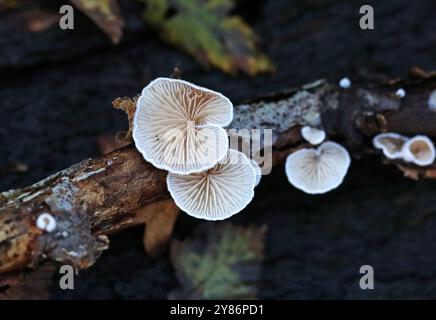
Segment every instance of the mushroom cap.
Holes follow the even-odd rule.
[[[309,126],[305,126],[301,128],[301,134],[304,139],[313,145],[317,145],[321,143],[325,140],[326,136],[325,131],[315,128],[313,128]]]
[[[316,149],[301,149],[289,155],[286,160],[285,169],[287,177],[290,183],[297,188],[309,194],[319,194],[327,192],[339,186],[342,182],[348,170],[351,161],[348,151],[340,145],[334,142],[325,142]]]
[[[258,163],[253,159],[251,159],[250,162],[255,172],[256,176],[255,187],[257,187],[261,180],[262,176],[262,171]]]
[[[417,135],[407,141],[404,145],[402,149],[403,155],[403,159],[408,162],[412,162],[417,165],[421,166],[425,166],[429,165],[433,163],[435,159],[435,149],[432,141],[428,137],[420,135]]]
[[[436,90],[434,90],[430,95],[428,101],[428,105],[430,109],[436,111]]]
[[[44,230],[48,232],[53,232],[56,227],[56,221],[54,217],[51,214],[47,213],[41,213],[36,220],[36,226],[40,229]]]
[[[347,89],[351,87],[351,80],[349,78],[346,77],[342,78],[339,82],[339,86],[344,89]]]
[[[167,177],[167,185],[170,193],[177,206],[190,215],[196,218],[210,220],[222,220],[228,218],[244,209],[251,201],[254,195],[254,190],[256,179],[256,173],[248,158],[242,153],[230,148],[225,158],[212,168],[204,172],[187,175],[174,174],[170,172]]]
[[[204,171],[216,165],[226,154],[229,147],[227,132],[221,127],[226,126],[233,120],[233,106],[228,98],[217,92],[197,86],[186,81],[166,78],[157,78],[144,88],[137,102],[133,125],[133,137],[136,147],[141,153],[146,161],[151,162],[155,167],[179,174],[187,174]]]
[[[395,92],[396,96],[401,97],[399,98],[404,98],[406,96],[406,92],[403,88],[399,88],[396,92],[396,94]]]
[[[387,158],[392,159],[399,159],[403,157],[402,149],[408,138],[396,133],[382,133],[377,135],[373,139],[373,144],[376,149],[381,149],[383,153]]]

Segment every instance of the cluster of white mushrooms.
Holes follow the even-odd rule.
[[[241,152],[229,148],[228,134],[223,127],[229,125],[233,118],[233,106],[228,98],[217,92],[197,86],[185,81],[166,78],[157,78],[144,88],[138,101],[133,124],[133,137],[136,147],[146,160],[158,168],[168,171],[167,182],[168,189],[177,206],[193,217],[210,220],[220,220],[225,219],[239,212],[249,204],[254,195],[254,189],[260,178],[260,167]]]
[[[373,138],[373,144],[375,148],[382,150],[384,156],[389,159],[401,159],[419,166],[427,166],[432,164],[435,159],[435,150],[433,142],[427,137],[422,135],[418,135],[411,138],[406,137],[396,133],[381,133]]]
[[[209,220],[222,220],[228,218],[244,209],[254,197],[254,188],[259,184],[262,173],[258,163],[241,152],[230,148],[227,131],[223,128],[230,124],[233,118],[233,105],[228,98],[219,93],[182,80],[166,78],[157,78],[144,88],[138,100],[133,123],[133,137],[136,147],[146,160],[158,168],[168,171],[167,182],[168,189],[177,206],[193,217]],[[293,186],[309,194],[322,194],[337,188],[342,182],[347,173],[351,161],[348,151],[338,143],[327,141],[325,132],[321,129],[304,126],[301,130],[301,136],[313,146],[297,150],[287,157],[285,165],[286,176]],[[436,155],[433,143],[427,136],[419,135],[409,138],[396,133],[381,133],[373,138],[374,147],[381,150],[387,159],[401,159],[419,166],[428,166],[434,162]],[[56,227],[56,220],[49,213],[42,213],[36,220],[37,227],[47,232],[53,232]],[[430,94],[427,106],[436,112],[436,90]],[[351,81],[347,78],[342,78],[339,83],[340,88],[347,89],[351,88]],[[397,97],[404,98],[407,92],[401,88],[396,91]]]
[[[220,220],[225,219],[239,212],[249,204],[254,195],[254,189],[260,181],[262,172],[258,164],[241,152],[230,148],[227,133],[223,128],[231,123],[233,116],[233,106],[228,98],[219,93],[182,80],[166,78],[157,78],[144,88],[138,100],[133,123],[133,137],[136,147],[146,160],[158,168],[168,171],[167,187],[175,203],[184,211],[193,217],[210,220]],[[301,149],[290,155],[286,162],[286,174],[290,183],[296,187],[310,194],[324,193],[333,189],[340,185],[350,165],[350,158],[346,149],[334,142],[323,142],[327,136],[323,130],[303,126],[301,133],[303,137],[313,145],[322,144],[316,149]]]
[[[146,160],[158,168],[168,171],[167,182],[168,189],[176,204],[188,214],[194,217],[209,220],[223,220],[239,212],[249,204],[254,195],[254,189],[260,181],[262,172],[256,161],[249,159],[243,152],[230,148],[227,131],[223,128],[230,124],[233,118],[233,105],[228,98],[219,93],[182,80],[166,78],[157,78],[144,88],[138,100],[133,123],[133,137],[136,147]],[[301,136],[313,146],[296,150],[287,157],[285,165],[286,176],[293,186],[309,194],[321,194],[337,188],[342,182],[348,171],[351,161],[348,151],[337,142],[325,141],[326,135],[323,130],[306,126],[301,128]],[[433,163],[435,156],[435,151],[432,141],[424,136],[416,136],[410,139],[394,133],[384,133],[374,137],[374,146],[382,150],[384,155],[391,159],[400,159],[423,166]],[[352,83],[347,77],[340,81],[341,88],[348,89]],[[429,99],[429,106],[436,105],[436,92]],[[405,97],[405,91],[401,89],[395,94]]]

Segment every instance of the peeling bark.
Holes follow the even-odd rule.
[[[2,193],[0,213],[0,271],[2,272],[35,266],[44,260],[52,260],[70,264],[79,269],[92,265],[103,250],[107,248],[108,242],[106,235],[137,223],[135,216],[135,210],[155,201],[169,197],[165,185],[166,172],[154,168],[143,160],[131,145],[94,160],[85,160],[27,188]],[[43,213],[49,213],[55,218],[57,227],[53,232],[44,232],[35,225],[36,218]]]
[[[89,267],[108,246],[107,235],[144,222],[148,218],[137,213],[146,206],[169,197],[166,187],[166,172],[155,168],[144,161],[132,144],[98,158],[86,160],[26,188],[0,193],[0,274],[27,268],[34,268],[44,261],[49,260],[70,264],[79,269]],[[299,131],[300,126],[309,125],[324,128],[328,137],[344,143],[356,158],[362,156],[371,144],[371,136],[380,132],[391,131],[407,135],[420,134],[436,137],[436,113],[429,110],[426,103],[430,92],[436,88],[436,81],[430,78],[400,84],[408,91],[404,100],[396,96],[395,91],[399,84],[382,86],[356,87],[345,90],[321,80],[305,86],[245,103],[235,108],[235,116],[230,128],[243,129],[273,129],[273,163],[278,164],[293,150],[302,146]],[[36,227],[35,222],[41,213],[48,213],[56,219],[57,227],[53,232],[46,232]],[[410,170],[418,169],[407,164]],[[427,174],[422,176],[432,177],[436,175]]]

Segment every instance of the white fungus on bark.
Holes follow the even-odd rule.
[[[50,214],[46,213],[41,213],[37,218],[36,222],[36,226],[40,229],[50,232],[54,231],[56,227],[56,221],[54,217]]]
[[[407,142],[408,138],[399,134],[395,133],[383,133],[376,135],[373,139],[373,144],[376,149],[381,149],[385,157],[389,159],[401,159],[403,156],[403,151],[402,149],[405,143]]]
[[[436,111],[436,90],[434,90],[430,95],[428,101],[428,105],[431,110]]]
[[[351,80],[349,78],[346,77],[342,78],[339,82],[339,86],[344,89],[347,89],[351,87]]]
[[[231,149],[230,148],[225,158],[212,168],[204,172],[185,175],[175,174],[170,172],[167,177],[167,185],[170,193],[177,206],[188,214],[196,218],[215,221],[228,218],[244,209],[251,201],[254,195],[254,189],[256,181],[256,173],[249,159],[241,152]]]
[[[406,142],[402,148],[403,158],[406,162],[411,162],[419,166],[425,166],[430,165],[434,162],[435,158],[435,150],[433,142],[427,137],[421,135],[417,135]]]
[[[351,160],[348,151],[343,147],[337,143],[328,141],[324,143],[316,149],[301,149],[289,155],[286,160],[285,169],[288,180],[293,186],[309,194],[322,194],[338,187],[342,182],[348,170]]]
[[[301,128],[301,134],[303,138],[311,144],[313,145],[317,145],[321,143],[325,140],[326,136],[325,131],[321,130],[322,129],[313,128],[309,126],[305,126]]]
[[[166,78],[157,78],[144,88],[137,102],[133,125],[133,137],[136,147],[146,160],[158,168],[180,174],[187,174],[204,171],[216,165],[227,153],[229,146],[227,133],[222,127],[227,126],[233,119],[233,106],[228,98],[219,93],[190,83],[186,81]]]

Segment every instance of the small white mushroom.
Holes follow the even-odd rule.
[[[251,158],[250,163],[255,171],[256,175],[256,179],[255,186],[258,186],[259,182],[260,183],[262,176],[262,172],[260,167],[258,163],[253,159],[252,160]]]
[[[432,141],[426,136],[418,135],[408,140],[404,145],[402,149],[403,155],[403,159],[408,162],[412,162],[419,166],[425,166],[429,165],[433,163],[435,159],[435,149]]]
[[[204,172],[185,175],[175,174],[170,172],[167,177],[167,185],[170,193],[177,206],[190,215],[197,218],[209,220],[222,220],[230,217],[239,212],[249,204],[254,195],[254,189],[256,181],[256,174],[250,161],[244,154],[236,150],[230,149],[223,160],[218,164],[212,168]]]
[[[431,110],[436,111],[436,90],[434,90],[430,95],[428,101],[428,105]]]
[[[322,130],[308,126],[304,126],[301,130],[301,134],[304,139],[313,145],[317,145],[321,143],[325,140],[326,136],[325,132]]]
[[[36,221],[36,226],[40,229],[50,232],[54,231],[56,227],[56,222],[55,218],[51,215],[47,213],[43,213],[39,215]]]
[[[373,144],[376,149],[381,149],[384,155],[389,159],[399,159],[403,157],[402,149],[408,138],[396,133],[381,133],[373,138]]]
[[[327,192],[338,187],[342,182],[348,170],[351,161],[348,151],[340,145],[334,142],[325,142],[316,149],[301,149],[289,155],[286,161],[285,168],[287,177],[290,183],[295,187],[309,194],[319,194]]]
[[[144,88],[138,100],[133,123],[133,137],[136,147],[147,161],[157,167],[174,173],[187,174],[204,171],[216,165],[226,154],[229,147],[227,132],[221,127],[227,126],[232,121],[233,115],[233,106],[228,98],[217,92],[197,86],[186,81],[166,78],[157,78]]]
[[[403,88],[399,88],[396,92],[396,96],[400,98],[404,98],[406,96],[406,92]]]
[[[339,86],[344,89],[347,89],[351,87],[351,80],[349,78],[346,77],[342,78],[339,82]]]

